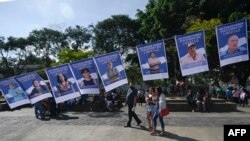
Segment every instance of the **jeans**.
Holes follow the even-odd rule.
[[[153,128],[156,128],[157,126],[157,119],[159,116],[160,125],[161,123],[161,127],[163,130],[165,125],[164,124],[163,117],[161,117],[159,111],[156,111],[153,117]]]
[[[36,118],[44,119],[45,115],[45,109],[41,101],[39,101],[34,104],[35,108],[35,114]]]

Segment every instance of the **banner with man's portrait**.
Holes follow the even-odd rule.
[[[153,43],[145,44],[137,46],[137,53],[140,63],[143,80],[154,80],[158,79],[169,78],[167,63],[165,47],[164,41],[162,40],[154,42]]]
[[[98,72],[100,76],[106,92],[107,92],[120,86],[128,83],[127,77],[121,60],[121,56],[119,52],[114,52],[110,53],[96,57],[94,59]]]
[[[0,88],[2,93],[6,100],[6,101],[11,109],[25,104],[29,104],[30,102],[30,101],[27,96],[23,89],[20,86],[14,77],[12,77],[4,80],[0,81]]]
[[[35,102],[40,101],[47,98],[52,97],[52,95],[47,85],[43,79],[35,72],[31,72],[33,73],[30,73],[18,76],[15,77],[17,81],[21,87],[26,93],[32,104],[37,103]]]
[[[46,70],[45,71],[49,79],[51,86],[52,91],[55,99],[56,103],[60,103],[68,100],[73,99],[77,97],[80,97],[80,93],[77,86],[76,81],[73,76],[72,72],[68,64],[64,64],[66,65],[57,66],[57,67],[46,68]]]
[[[241,20],[239,21],[238,21],[226,24],[219,26],[216,27],[216,32],[218,48],[220,63],[221,66],[225,66],[226,65],[249,60],[248,42],[247,25],[247,20]]]
[[[77,81],[77,83],[76,83],[79,89],[81,94],[99,94],[99,85],[97,72],[93,58],[89,58],[89,59],[79,61],[71,63],[70,62],[70,66],[72,70],[74,76]]]
[[[190,75],[193,74],[207,71],[209,70],[208,65],[206,52],[205,41],[205,35],[203,30],[201,31],[195,32],[188,34],[177,36],[175,38],[176,45],[179,58],[180,68],[181,68],[182,76]]]

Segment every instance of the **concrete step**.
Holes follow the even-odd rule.
[[[0,99],[0,104],[3,103],[7,102],[4,100],[6,99]]]
[[[187,102],[186,98],[182,97],[167,97],[166,99],[167,103],[187,103]],[[212,101],[215,103],[225,103],[226,102],[225,99],[212,98]]]
[[[211,109],[210,112],[230,112],[237,111],[237,104],[233,103],[214,103],[211,105]],[[167,103],[167,105],[170,111],[177,112],[188,112],[192,111],[191,107],[186,103],[180,103],[174,102],[176,103]]]

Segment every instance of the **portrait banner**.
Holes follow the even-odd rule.
[[[77,83],[76,83],[79,89],[81,94],[99,94],[99,85],[97,72],[93,58],[88,59],[84,60],[83,60],[71,63],[70,62],[70,67],[72,70],[74,76],[77,81]]]
[[[23,89],[20,86],[14,77],[10,78],[0,81],[0,88],[2,93],[6,100],[6,101],[11,109],[25,104],[29,104],[30,102],[30,101],[27,96]]]
[[[107,92],[120,86],[128,83],[127,77],[123,66],[122,65],[121,56],[119,52],[114,52],[95,57],[94,59],[98,72],[100,76],[106,92]]]
[[[164,40],[160,40],[162,41],[157,41],[152,43],[140,45],[136,47],[139,60],[141,68],[142,77],[144,81],[149,80],[154,80],[158,79],[169,78],[166,55]]]
[[[226,65],[235,63],[249,60],[248,42],[247,25],[247,20],[242,20],[238,21],[226,24],[219,26],[216,27],[216,32],[218,49],[220,62],[220,66],[224,66]]]
[[[50,82],[52,90],[56,103],[60,103],[68,100],[73,99],[77,97],[80,97],[80,93],[77,87],[77,85],[72,73],[72,72],[68,64],[64,64],[66,65],[57,66],[57,67],[48,68],[45,70]]]
[[[176,36],[175,39],[177,49],[182,76],[190,75],[193,74],[207,71],[209,70],[208,65],[206,52],[205,41],[205,35],[203,30],[201,31],[195,32],[188,34]]]
[[[31,72],[33,73],[30,73],[18,76],[15,77],[17,81],[23,90],[24,90],[32,104],[37,103],[35,102],[40,101],[47,98],[52,97],[52,95],[46,83],[45,82],[36,72]]]

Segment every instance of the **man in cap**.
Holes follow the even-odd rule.
[[[196,52],[196,45],[193,43],[188,43],[187,48],[188,46],[188,54],[184,56],[183,60],[182,61],[182,65],[184,65],[196,62],[205,61],[205,59],[203,55]]]

